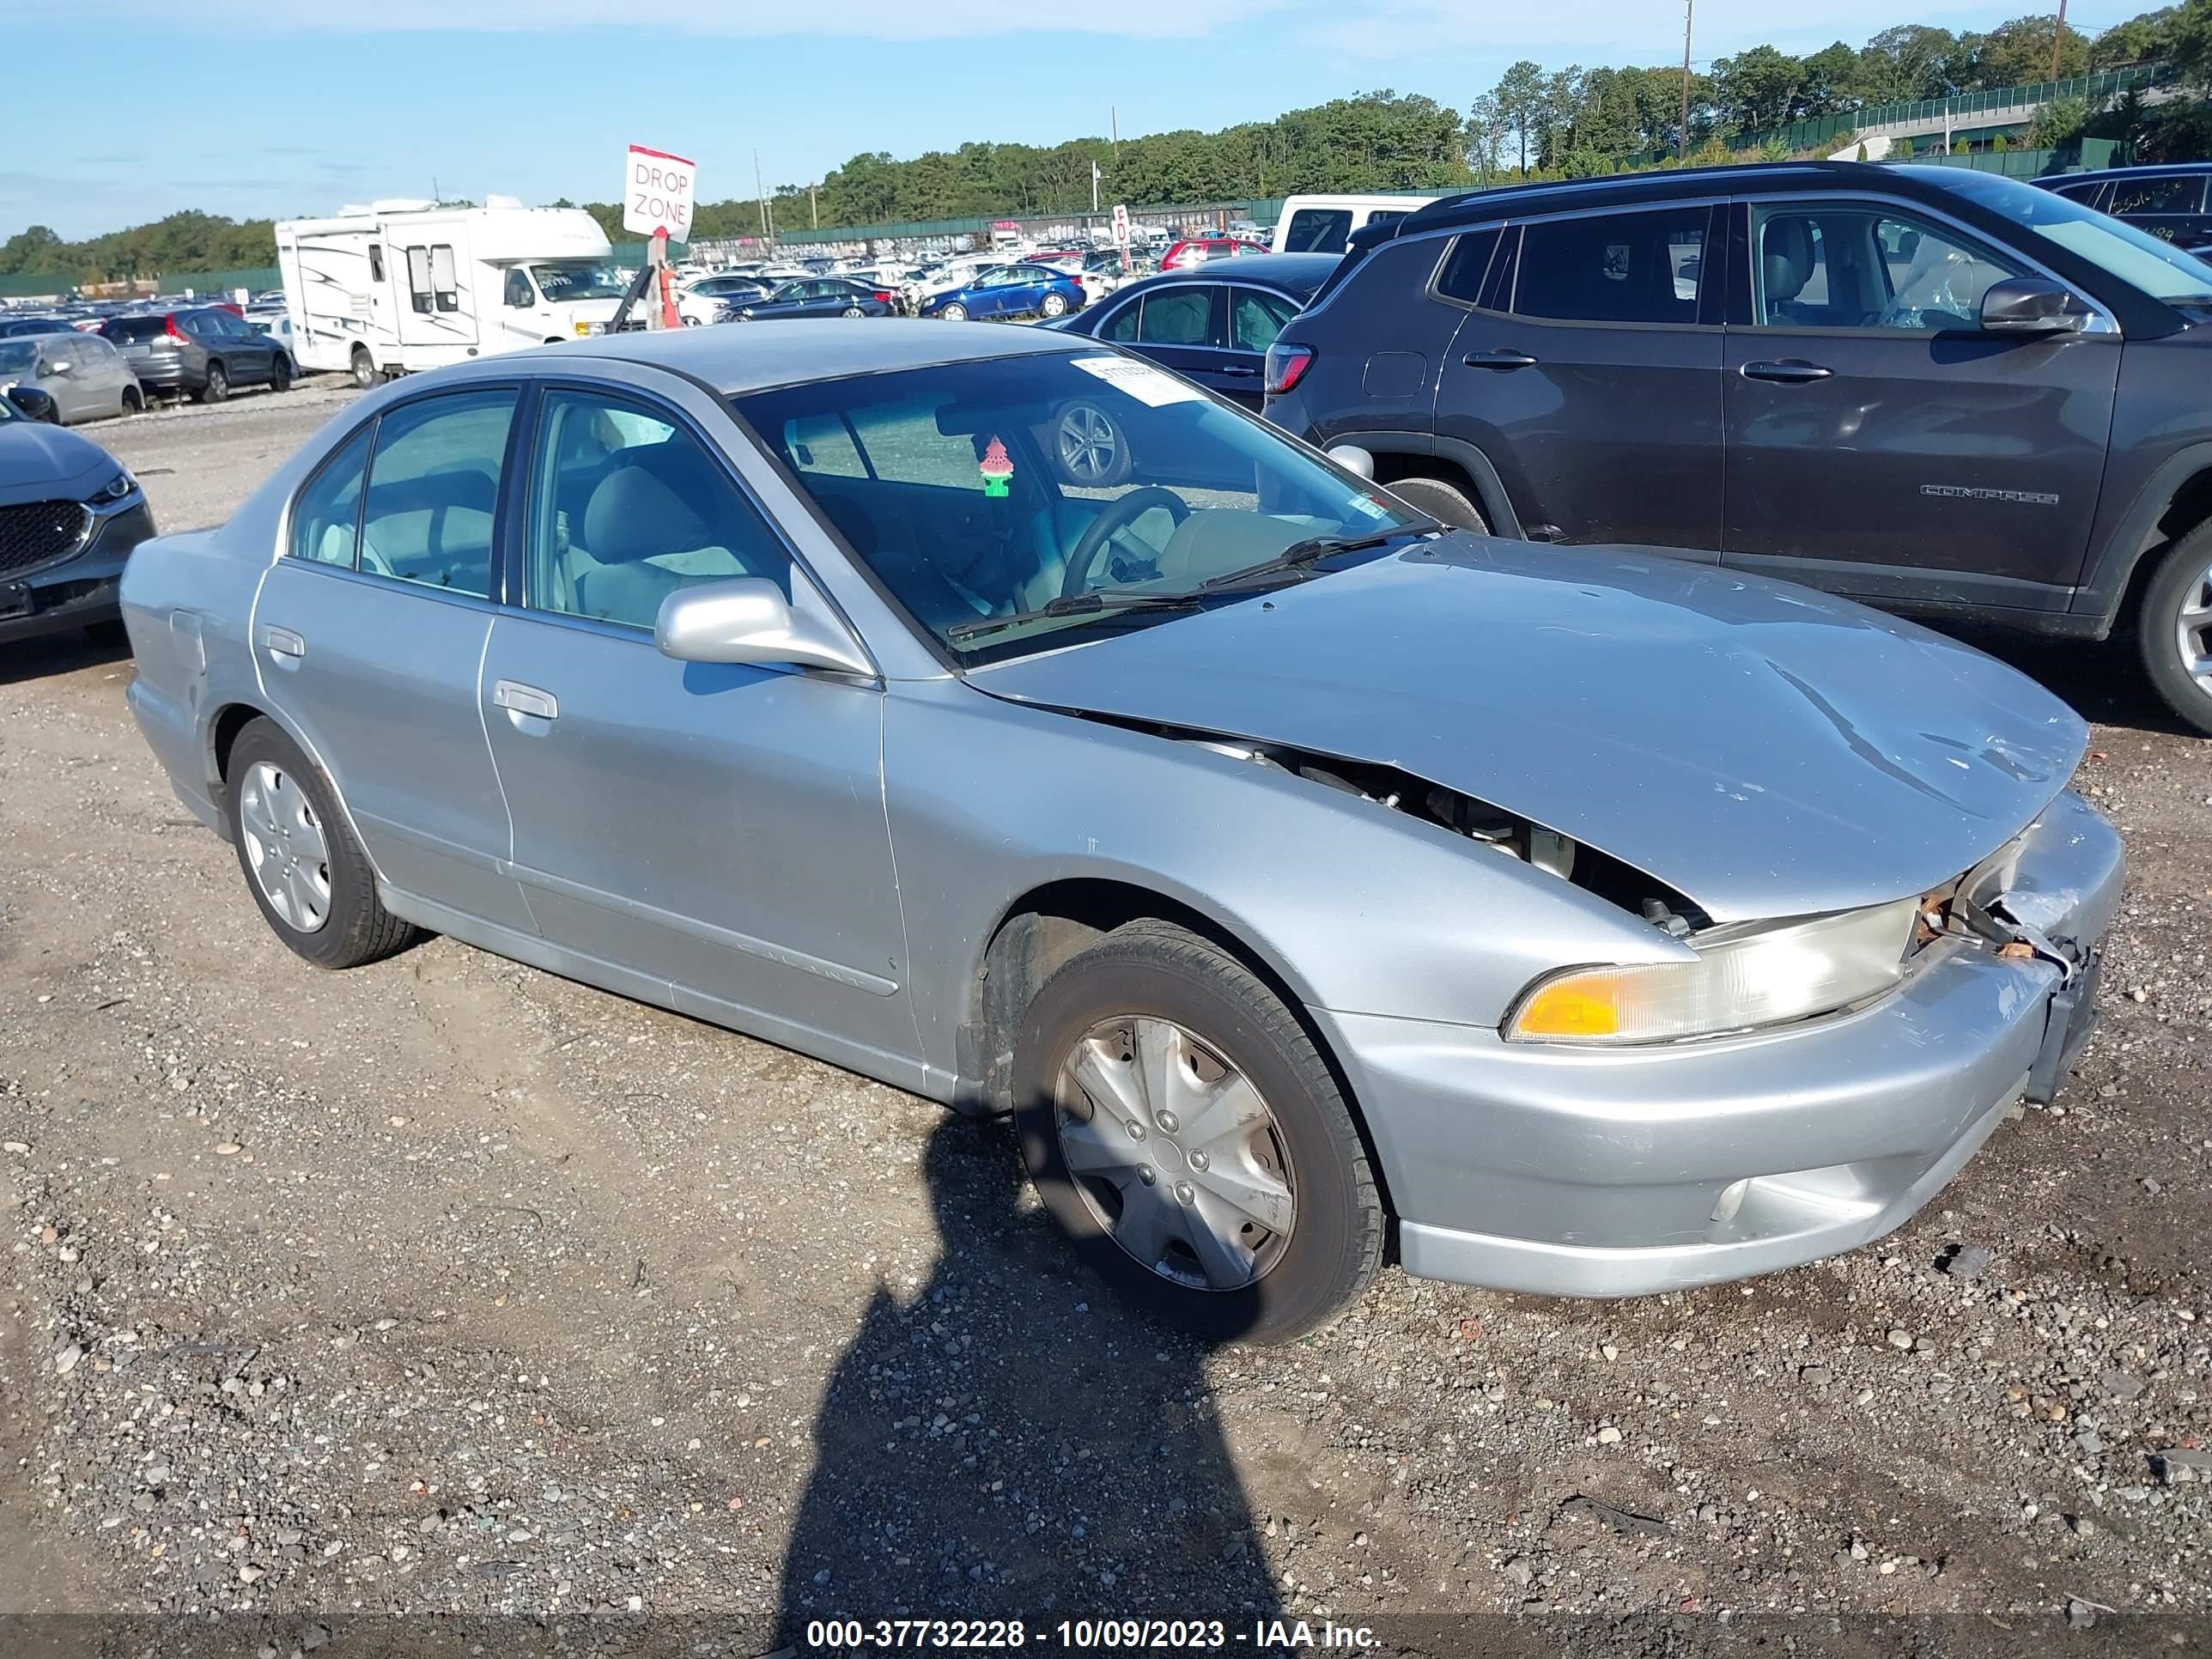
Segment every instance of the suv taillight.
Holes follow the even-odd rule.
[[[179,329],[174,316],[171,315],[164,319],[164,337],[181,342],[189,343],[189,337]]]
[[[1264,392],[1268,397],[1287,393],[1297,385],[1314,362],[1315,353],[1311,348],[1278,342],[1268,346],[1264,361]]]

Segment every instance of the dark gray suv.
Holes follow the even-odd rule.
[[[1814,163],[1692,170],[1462,195],[1358,236],[1338,273],[1268,353],[1268,417],[1317,443],[1364,447],[1393,491],[1443,519],[1504,535],[1568,544],[1623,544],[1794,580],[1892,608],[2090,639],[2131,634],[2157,688],[2184,720],[2212,734],[2212,264],[2051,191],[1969,169]]]

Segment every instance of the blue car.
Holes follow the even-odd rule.
[[[925,298],[919,307],[919,315],[956,321],[1034,315],[1051,320],[1081,308],[1085,302],[1084,290],[1074,277],[1048,267],[1028,264],[1012,264],[984,269],[970,284]]]
[[[763,299],[732,302],[717,320],[761,320],[799,318],[890,316],[895,307],[895,294],[835,277],[799,279],[786,283]]]

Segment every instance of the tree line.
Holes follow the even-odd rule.
[[[971,143],[902,160],[881,151],[857,155],[813,184],[779,186],[764,208],[780,231],[981,216],[1058,215],[1090,208],[1095,164],[1101,204],[1154,204],[1267,198],[1312,191],[1472,188],[1515,177],[1576,176],[1610,171],[1631,158],[1725,159],[1731,143],[1794,121],[1887,103],[1968,93],[2048,78],[2055,64],[2062,76],[2151,60],[2172,64],[2184,83],[2203,90],[2212,79],[2212,0],[2183,0],[2093,34],[2059,27],[2053,15],[2021,16],[1978,33],[1909,23],[1881,31],[1856,50],[1840,41],[1800,57],[1763,44],[1718,59],[1688,78],[1688,131],[1684,131],[1681,65],[1546,68],[1529,60],[1514,64],[1462,113],[1427,96],[1378,90],[1211,132],[1185,130],[1114,141],[1097,135],[1045,146]],[[86,280],[274,264],[272,223],[182,211],[155,222],[72,243],[37,225],[0,242],[0,275],[50,271]],[[2212,106],[2202,100],[2119,112],[2120,137],[2152,138],[2148,159],[2212,152]],[[713,240],[759,234],[764,205],[753,198],[700,204],[693,234]],[[623,240],[619,204],[586,203],[612,240]],[[2076,131],[2098,112],[2066,112]]]

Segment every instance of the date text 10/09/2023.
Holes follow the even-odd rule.
[[[1266,1654],[1313,1650],[1365,1651],[1379,1640],[1367,1626],[1263,1619],[1239,1626],[1220,1620],[1131,1619],[1066,1620],[1035,1627],[1020,1620],[852,1619],[808,1621],[805,1633],[807,1650],[938,1649],[992,1652],[1033,1647],[1083,1651],[1232,1650]]]

